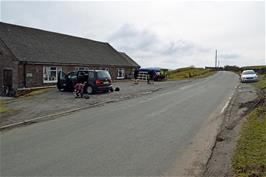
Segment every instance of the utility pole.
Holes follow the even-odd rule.
[[[216,68],[218,63],[217,62],[217,48],[215,51],[215,68]]]

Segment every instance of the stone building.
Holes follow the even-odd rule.
[[[105,69],[109,71],[113,79],[124,79],[131,76],[133,71],[140,66],[127,55],[125,53],[121,53],[114,49],[109,43],[96,41],[88,39],[36,29],[4,23],[0,22],[0,88],[7,86],[15,89],[20,88],[36,87],[56,84],[57,80],[58,72],[62,71],[66,73],[76,70]]]

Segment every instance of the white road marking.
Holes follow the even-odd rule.
[[[231,97],[229,97],[229,99],[226,103],[222,109],[220,113],[222,113],[220,114],[224,113],[225,110],[228,106],[231,99]]]

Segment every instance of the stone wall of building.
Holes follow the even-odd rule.
[[[4,70],[12,70],[12,86],[13,88],[17,88],[18,86],[18,63],[19,63],[14,56],[2,41],[0,39],[0,90],[2,90],[4,82],[3,74]]]
[[[125,79],[128,79],[133,77],[133,72],[135,68],[133,67],[125,67],[105,66],[85,65],[67,65],[59,64],[55,65],[43,64],[26,64],[25,68],[26,70],[25,74],[26,78],[26,87],[38,87],[43,86],[54,85],[57,83],[44,83],[43,80],[43,67],[54,66],[60,68],[62,68],[62,71],[66,74],[76,70],[77,69],[83,67],[85,67],[91,70],[96,69],[94,70],[101,69],[108,69],[109,72],[113,80],[117,79],[118,72],[118,68],[123,68],[125,71]],[[18,66],[19,70],[19,76],[23,77],[19,77],[19,88],[25,87],[23,86],[24,74],[23,66],[22,64]]]

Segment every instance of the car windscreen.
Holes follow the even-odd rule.
[[[111,77],[108,71],[98,71],[97,74],[97,78],[100,79],[111,79]]]
[[[255,74],[255,72],[253,71],[243,71],[242,75],[243,74],[244,75],[251,74]]]

